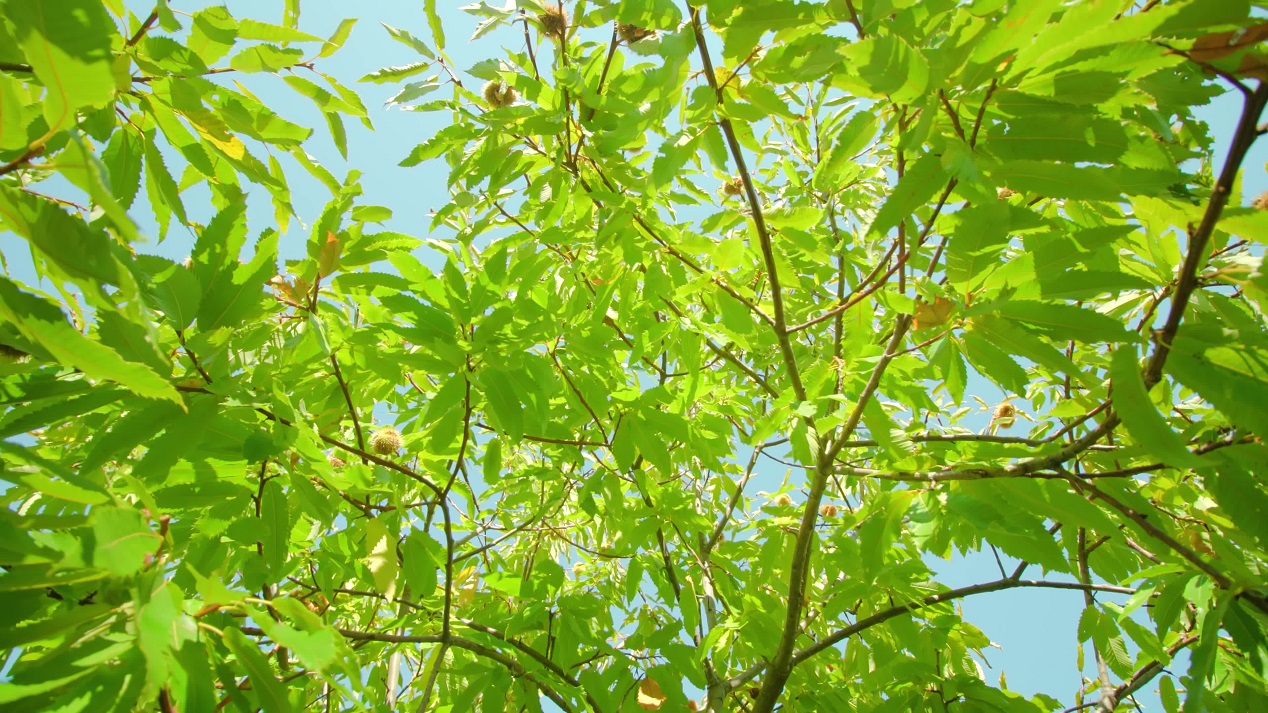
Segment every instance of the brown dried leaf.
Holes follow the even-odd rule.
[[[1196,61],[1209,63],[1230,55],[1238,51],[1255,45],[1268,39],[1268,23],[1263,23],[1251,27],[1227,32],[1207,34],[1197,40],[1187,54]]]

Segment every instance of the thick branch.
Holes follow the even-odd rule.
[[[786,614],[780,640],[768,674],[753,708],[755,712],[768,713],[773,710],[795,662],[793,658],[793,648],[801,629],[802,604],[810,570],[810,562],[814,543],[817,537],[815,527],[819,513],[819,507],[829,479],[834,471],[833,462],[843,443],[851,436],[861,420],[866,405],[878,388],[884,372],[896,354],[911,323],[911,315],[899,315],[894,331],[846,423],[841,426],[833,442],[821,442],[809,495],[805,504],[795,543],[790,570]]]
[[[516,660],[491,647],[451,634],[447,637],[439,634],[423,635],[411,635],[361,631],[338,628],[335,630],[346,638],[361,641],[373,641],[391,643],[421,643],[442,644],[464,649],[500,664],[517,677],[521,677],[532,683],[548,698],[565,711],[571,712],[576,710],[555,688],[527,670]],[[253,636],[265,635],[262,630],[254,627],[240,627],[242,633]]]
[[[1129,588],[1095,584],[1086,585],[1078,582],[1059,582],[1005,578],[989,582],[967,586],[927,596],[919,600],[889,608],[865,618],[852,625],[839,630],[813,644],[798,651],[792,656],[792,663],[796,665],[832,647],[848,638],[903,614],[912,613],[934,605],[964,598],[972,595],[1021,588],[1043,588],[1085,591],[1103,591],[1122,594],[1132,594],[1136,591]],[[759,663],[729,680],[727,684],[732,691],[759,675],[768,668],[766,663]]]
[[[1188,248],[1171,301],[1171,308],[1163,328],[1155,336],[1156,347],[1144,372],[1145,388],[1150,388],[1161,380],[1164,364],[1190,298],[1199,285],[1198,274],[1205,260],[1207,247],[1223,209],[1227,203],[1234,182],[1241,165],[1258,135],[1257,122],[1268,101],[1268,83],[1261,82],[1252,94],[1247,96],[1229,152],[1218,180],[1213,189],[1201,222],[1196,230],[1191,231]]]
[[[716,120],[723,133],[745,190],[770,286],[775,335],[795,394],[800,401],[806,400],[806,394],[789,337],[782,291],[769,230],[762,212],[761,203],[745,161],[741,147],[730,120],[724,116],[719,115]],[[721,101],[722,94],[718,86],[700,18],[699,9],[688,2],[688,7],[705,78]]]
[[[398,463],[386,459],[317,432],[317,436],[325,443],[339,449],[359,456],[365,460],[377,464],[406,476],[422,484],[432,491],[438,497],[443,497],[441,489],[428,478]],[[264,416],[285,426],[296,426],[290,420],[280,416],[263,407],[257,407],[256,411]]]

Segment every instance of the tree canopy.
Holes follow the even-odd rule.
[[[434,0],[421,27],[355,27],[411,49],[417,61],[350,78],[325,72],[356,20],[323,37],[305,31],[298,0],[285,0],[279,23],[161,1],[137,15],[121,0],[0,0],[0,500],[0,648],[7,649],[0,704],[20,710],[169,712],[342,710],[617,711],[1133,711],[1136,692],[1155,691],[1167,712],[1268,710],[1268,277],[1262,269],[1268,202],[1242,196],[1241,169],[1268,99],[1265,6],[1245,0],[704,0],[523,0],[466,7],[484,61],[457,67]],[[385,227],[393,212],[363,190],[359,171],[337,177],[305,148],[319,138],[348,153],[348,121],[373,126],[353,81],[400,86],[388,106],[443,115],[444,127],[399,156],[402,166],[447,173],[448,193],[415,234]],[[1055,651],[1090,671],[1079,689],[1021,695],[982,667],[991,640],[961,614],[960,601],[1004,589],[1023,599],[1037,589],[1064,590],[1085,612]],[[958,588],[939,583],[937,561],[993,555],[999,576]],[[327,121],[313,128],[286,118],[261,85],[308,99]],[[1240,93],[1244,110],[1212,128],[1193,111],[1224,91]],[[290,187],[298,180],[330,194],[319,214],[302,215]],[[271,205],[275,225],[249,232],[248,206]],[[155,255],[158,240],[188,245],[185,262]]]

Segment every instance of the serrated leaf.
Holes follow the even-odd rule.
[[[359,79],[358,82],[382,83],[394,81],[419,74],[428,70],[432,62],[418,62],[405,65],[390,67],[386,67],[366,75]]]
[[[14,325],[23,336],[40,345],[64,365],[76,368],[91,377],[113,381],[131,390],[138,395],[167,400],[183,404],[180,394],[164,379],[146,365],[126,361],[116,352],[102,344],[86,337],[70,325],[57,307],[40,298],[22,291],[8,279],[0,278],[0,319]]]
[[[445,37],[442,24],[441,19],[436,9],[436,0],[424,0],[424,8],[430,30],[434,41],[438,49],[443,51],[445,47]]]
[[[1144,384],[1137,360],[1136,350],[1130,345],[1124,345],[1115,350],[1110,369],[1113,387],[1113,405],[1131,435],[1160,460],[1172,467],[1203,468],[1208,465],[1203,459],[1188,450],[1179,436],[1156,410]]]
[[[267,42],[320,42],[322,38],[288,27],[280,26],[245,18],[238,23],[238,37],[242,39],[255,40]]]
[[[279,580],[285,570],[285,565],[288,554],[291,525],[291,515],[288,499],[277,477],[269,479],[265,484],[261,496],[260,512],[263,555],[269,572],[273,573],[270,578],[274,582]]]
[[[1106,315],[1072,305],[1025,300],[1010,300],[997,306],[995,312],[1002,317],[1032,325],[1055,339],[1066,339],[1084,342],[1126,342],[1135,338],[1126,331],[1121,322]]]
[[[38,2],[13,2],[6,5],[6,18],[17,32],[15,37],[35,75],[49,91],[41,105],[51,134],[75,122],[75,112],[81,108],[103,106],[115,96],[112,55],[112,39],[117,37],[115,26],[102,5],[94,0],[42,0]]]
[[[339,50],[347,40],[358,18],[345,18],[340,23],[336,30],[324,44],[318,55],[320,57],[329,57]]]
[[[396,547],[396,539],[391,534],[381,518],[366,520],[365,551],[365,562],[373,578],[376,590],[390,599],[395,596],[397,579],[400,569]]]
[[[435,60],[435,55],[427,45],[409,32],[405,30],[399,29],[385,23],[382,23],[391,38],[415,51],[431,60]]]
[[[147,525],[142,514],[135,509],[104,506],[93,508],[90,518],[90,525],[93,535],[91,555],[91,563],[95,566],[105,569],[117,576],[129,576],[136,573],[144,564],[147,556],[157,549],[160,539]]]
[[[926,153],[919,157],[909,168],[906,174],[902,177],[876,215],[868,229],[868,235],[883,235],[914,213],[918,207],[927,203],[932,196],[947,183],[947,173],[938,156],[931,153]]]
[[[236,628],[231,627],[225,630],[223,640],[224,644],[234,655],[247,673],[260,705],[266,713],[291,713],[292,708],[284,687],[274,675],[267,659],[254,642],[250,640]]]

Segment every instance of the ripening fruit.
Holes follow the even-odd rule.
[[[1252,204],[1253,207],[1258,210],[1268,210],[1268,190],[1258,195],[1254,200]]]
[[[722,185],[721,190],[724,196],[730,197],[739,195],[744,191],[744,187],[742,178],[737,176],[731,179]]]
[[[310,598],[303,599],[304,604],[311,612],[320,616],[328,610],[330,605],[329,601],[322,593],[318,592]]]
[[[341,468],[346,466],[346,462],[332,454],[328,456],[328,461],[331,466],[337,468]]]
[[[836,505],[829,503],[821,505],[820,511],[821,517],[828,518],[835,517],[838,513],[838,509]]]
[[[487,104],[494,109],[505,107],[514,103],[518,97],[516,90],[503,81],[495,80],[485,84],[483,88],[483,96]]]
[[[566,34],[568,23],[568,18],[564,9],[558,5],[545,5],[542,12],[536,16],[546,35],[562,40]]]
[[[1018,194],[1013,190],[1006,187],[1001,187],[997,189],[997,198],[1000,200],[1004,200]]]
[[[654,34],[654,31],[642,28],[632,24],[622,23],[617,26],[617,33],[623,41],[628,44],[633,44]]]
[[[375,453],[382,455],[395,455],[402,445],[402,439],[401,435],[395,428],[389,427],[384,427],[373,434],[371,438],[371,446]]]
[[[791,506],[793,503],[791,496],[785,493],[784,493],[777,496],[773,501],[774,504],[780,506]]]
[[[1007,400],[998,404],[994,409],[992,415],[992,419],[995,425],[1002,428],[1008,428],[1015,424],[1016,411],[1016,407]]]

